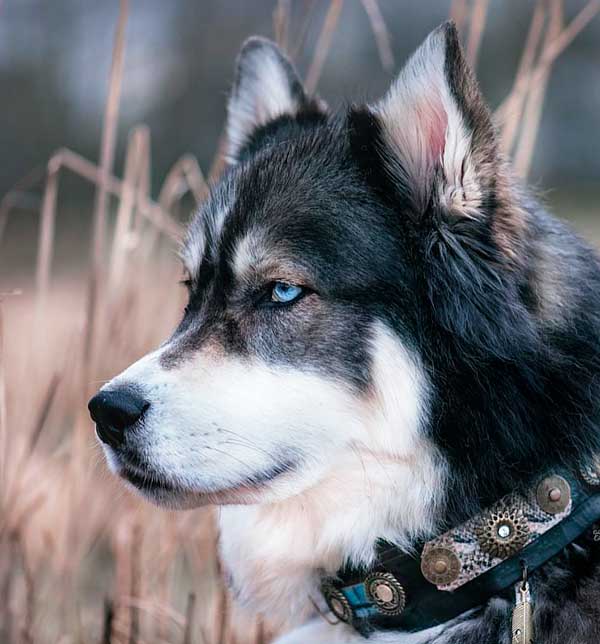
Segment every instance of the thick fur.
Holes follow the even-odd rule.
[[[415,542],[467,519],[508,492],[526,487],[541,473],[558,465],[571,467],[600,449],[600,267],[595,253],[564,225],[548,215],[514,180],[499,152],[490,115],[463,57],[453,25],[436,29],[409,61],[386,97],[376,105],[351,107],[342,114],[330,114],[320,100],[307,96],[293,67],[271,42],[253,38],[242,49],[229,108],[229,166],[191,225],[182,254],[190,296],[181,323],[166,343],[110,382],[105,388],[133,387],[150,405],[119,448],[104,446],[112,469],[154,502],[175,508],[220,503],[221,553],[233,593],[242,603],[277,623],[301,624],[314,615],[313,601],[319,603],[318,581],[344,564],[369,565],[378,539],[389,540],[409,552]],[[533,575],[537,642],[583,644],[597,642],[600,619],[600,555],[593,539],[586,536]],[[510,604],[497,597],[475,611],[427,632],[374,634],[374,642],[405,644],[506,644],[509,640]],[[315,620],[282,637],[281,643],[361,641],[351,629]],[[302,296],[288,306],[272,302],[271,289],[277,281],[303,286]]]

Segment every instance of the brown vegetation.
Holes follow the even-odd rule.
[[[183,156],[168,173],[156,202],[150,196],[150,133],[141,125],[130,134],[123,179],[112,175],[122,77],[127,0],[121,0],[121,14],[116,30],[99,165],[90,162],[70,150],[59,150],[49,161],[45,172],[33,172],[0,201],[0,234],[21,193],[31,189],[45,176],[34,294],[5,293],[0,298],[0,642],[127,642],[242,643],[268,641],[268,631],[260,621],[234,612],[221,582],[215,550],[216,537],[211,508],[181,514],[159,511],[134,498],[107,474],[87,413],[86,399],[104,381],[161,341],[176,321],[185,295],[176,285],[180,269],[173,248],[182,231],[175,213],[186,194],[200,204],[208,188],[195,158]],[[514,156],[518,173],[528,174],[549,72],[557,57],[600,10],[600,0],[587,1],[576,16],[566,23],[562,0],[541,0],[536,4],[512,91],[496,112],[505,152]],[[67,169],[96,186],[91,262],[87,278],[52,283],[52,258],[60,174]],[[465,36],[467,54],[474,65],[484,32],[488,0],[454,0],[451,13]],[[307,75],[307,86],[316,88],[343,6],[342,0],[331,0]],[[361,0],[385,67],[394,65],[388,33],[376,0]],[[290,1],[279,0],[274,13],[275,36],[288,52],[298,51],[303,41],[290,43]],[[211,175],[217,174],[222,162],[218,158]]]

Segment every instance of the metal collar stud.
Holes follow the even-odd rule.
[[[322,583],[321,590],[327,604],[332,613],[341,621],[347,623],[351,623],[353,614],[351,606],[344,594],[332,584],[331,580],[326,579]]]
[[[398,580],[390,573],[373,573],[366,578],[364,584],[366,595],[375,605],[379,612],[385,615],[398,615],[404,610],[406,603],[406,597],[404,589]]]

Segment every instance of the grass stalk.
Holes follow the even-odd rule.
[[[186,617],[183,637],[182,644],[193,644],[194,620],[194,614],[196,597],[194,593],[189,593],[188,595],[186,611]]]
[[[273,27],[275,36],[275,40],[279,46],[283,51],[287,52],[289,48],[289,32],[290,26],[291,0],[277,0],[273,15]]]
[[[457,30],[461,33],[464,31],[468,15],[468,4],[467,0],[452,0],[450,12],[450,19],[455,23]]]
[[[383,17],[377,0],[360,0],[369,19],[376,42],[381,63],[384,69],[391,71],[394,67],[395,63],[391,43],[390,35]]]
[[[508,155],[511,151],[518,131],[526,95],[517,91],[522,84],[524,79],[528,77],[534,64],[540,42],[542,37],[546,15],[547,0],[538,0],[535,6],[524,48],[512,89],[507,99],[506,114],[501,133],[501,141],[502,151]]]
[[[333,35],[339,20],[343,4],[343,0],[330,0],[329,7],[320,33],[317,42],[314,53],[313,58],[306,76],[305,86],[308,94],[313,94],[316,90],[322,71],[324,63],[331,46]]]
[[[36,316],[38,323],[44,310],[49,286],[56,215],[56,207],[58,191],[58,182],[60,165],[54,157],[48,164],[47,178],[42,205],[40,231],[39,235],[36,276],[37,306]]]
[[[128,13],[128,0],[120,0],[119,16],[113,45],[112,60],[109,78],[109,87],[103,123],[100,160],[100,179],[97,186],[93,221],[92,256],[92,269],[89,282],[85,346],[85,363],[93,364],[95,331],[97,325],[98,301],[101,297],[102,283],[108,190],[106,186],[107,180],[111,174],[114,161],[121,90],[122,82],[125,45],[125,30]]]
[[[475,69],[478,56],[479,48],[481,43],[486,21],[487,13],[489,4],[489,0],[475,0],[471,11],[469,32],[466,47],[466,58],[472,69]]]
[[[514,165],[517,175],[525,178],[529,171],[533,155],[534,148],[537,137],[545,94],[551,70],[551,64],[543,67],[543,73],[531,87],[526,99],[523,113],[521,134],[515,154]],[[550,0],[549,22],[543,47],[545,52],[559,36],[562,30],[563,20],[563,0]]]

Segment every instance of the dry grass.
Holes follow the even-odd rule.
[[[124,0],[115,39],[100,163],[96,165],[69,150],[59,150],[48,163],[42,204],[35,291],[24,294],[7,293],[0,298],[0,642],[140,644],[145,642],[246,644],[269,641],[269,625],[236,612],[222,587],[215,550],[216,536],[211,508],[181,514],[158,511],[133,497],[107,474],[84,403],[100,384],[161,341],[176,322],[185,294],[175,287],[180,270],[173,248],[182,230],[173,214],[187,192],[199,203],[206,197],[206,183],[194,157],[183,156],[167,175],[156,203],[150,196],[150,134],[143,125],[130,134],[123,180],[112,175],[124,51],[123,35],[128,6]],[[537,3],[512,92],[498,111],[506,152],[514,151],[520,172],[527,174],[547,82],[553,61],[600,9],[600,1],[588,2],[565,27],[560,0],[543,0]],[[96,186],[92,260],[87,277],[52,283],[52,261],[60,173],[68,170]],[[484,34],[487,2],[460,0],[451,9],[464,34],[468,54],[474,63]],[[308,86],[316,88],[336,27],[344,14],[341,0],[330,1],[307,77]],[[294,53],[302,46],[304,28],[290,30],[290,0],[279,0],[274,13],[275,32],[283,47]],[[362,0],[384,65],[394,65],[389,36],[376,0]],[[35,170],[0,202],[0,237],[11,211],[45,173]],[[218,154],[210,176],[218,173],[223,161]],[[290,33],[301,33],[296,43],[290,43]],[[114,213],[109,206],[111,198],[117,203]]]

